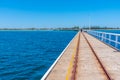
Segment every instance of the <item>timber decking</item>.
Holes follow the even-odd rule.
[[[61,58],[59,59],[57,63],[53,68],[49,74],[47,75],[45,80],[120,80],[120,52],[112,48],[100,41],[90,35],[86,33],[83,32],[83,33],[82,33],[79,32],[74,38],[71,43],[65,51]],[[73,70],[74,66],[73,66],[75,61],[74,60],[75,54],[76,56],[77,49],[78,39],[79,41],[78,53],[77,58],[78,56],[77,66],[75,74],[75,79],[72,79],[71,77],[73,73]],[[79,33],[80,35],[80,41],[79,38]]]

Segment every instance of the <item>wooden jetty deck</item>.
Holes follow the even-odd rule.
[[[84,32],[78,32],[76,35],[63,52],[59,57],[48,71],[43,77],[41,80],[120,80],[120,52],[119,52],[116,50],[107,45],[95,38],[88,34]]]

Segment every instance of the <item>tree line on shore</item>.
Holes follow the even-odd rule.
[[[0,30],[77,30],[84,29],[88,30],[89,29],[93,30],[98,29],[120,29],[120,27],[107,27],[95,26],[87,27],[89,26],[84,27],[76,26],[72,27],[66,27],[52,28],[0,28]]]

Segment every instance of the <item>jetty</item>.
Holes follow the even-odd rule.
[[[41,79],[42,80],[120,80],[120,52],[116,49],[108,45],[107,45],[101,41],[96,38],[85,32],[78,32],[75,36],[70,42],[60,55],[49,69]]]

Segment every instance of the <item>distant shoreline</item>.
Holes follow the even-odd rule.
[[[120,30],[120,28],[104,28],[100,27],[102,28],[98,27],[91,27],[90,29],[87,27],[79,28],[81,27],[72,27],[70,28],[0,28],[0,31],[79,31],[80,29],[87,30]]]
[[[0,30],[1,31],[79,31],[77,30],[29,30],[25,29],[27,30]]]
[[[27,30],[0,30],[1,31],[79,31],[77,30],[29,30],[25,29]]]
[[[78,31],[80,29],[78,28],[0,28],[0,31]]]

